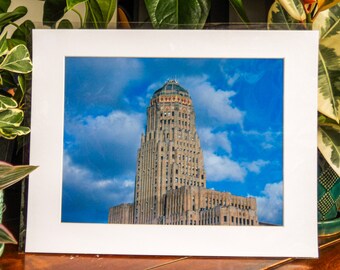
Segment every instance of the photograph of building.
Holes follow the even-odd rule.
[[[109,215],[109,223],[185,225],[258,225],[256,210],[256,198],[237,197],[226,192],[220,192],[206,188],[206,175],[204,167],[204,160],[199,138],[196,130],[194,106],[188,91],[181,86],[176,80],[168,80],[161,88],[154,92],[147,110],[147,124],[145,133],[141,138],[141,145],[138,151],[134,202],[130,204],[123,204],[110,208]]]
[[[154,58],[102,57],[65,57],[65,68],[64,131],[61,222],[74,223],[130,224],[188,225],[230,225],[234,226],[283,225],[283,123],[284,59]]]

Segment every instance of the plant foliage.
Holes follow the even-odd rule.
[[[211,4],[211,0],[145,0],[145,4],[151,21],[154,28],[165,28],[169,29],[182,28],[201,29],[204,25],[208,16]]]
[[[44,24],[53,28],[65,28],[69,29],[73,27],[70,21],[66,20],[61,20],[62,19],[65,14],[70,11],[74,11],[79,15],[81,22],[82,28],[91,28],[100,29],[107,28],[113,16],[116,9],[117,4],[117,0],[45,0],[44,7],[43,22]],[[84,2],[86,10],[85,19],[83,18],[77,10],[77,5]],[[57,26],[59,19],[60,21],[59,26]]]
[[[24,118],[23,101],[27,85],[26,80],[30,78],[26,77],[32,70],[32,64],[27,46],[30,40],[31,31],[34,27],[33,22],[27,21],[20,25],[16,25],[14,22],[24,16],[27,12],[27,7],[17,7],[12,11],[8,11],[11,1],[9,0],[1,0],[0,3],[0,92],[0,137],[7,139],[13,139],[19,136],[25,135],[30,132],[30,128],[21,126]],[[31,166],[12,166],[6,163],[0,162],[0,223],[2,222],[3,203],[2,199],[3,195],[3,190],[13,184],[19,181],[29,174],[29,173],[37,167]],[[0,255],[1,256],[5,243],[17,243],[12,234],[6,229],[4,225],[0,224]],[[10,39],[3,30],[9,25],[13,25],[17,27]]]

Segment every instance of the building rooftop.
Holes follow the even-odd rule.
[[[179,95],[187,97],[190,97],[188,91],[181,86],[176,80],[168,80],[162,87],[154,92],[153,97],[153,98],[157,97],[161,95]]]

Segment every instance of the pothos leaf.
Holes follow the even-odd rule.
[[[56,24],[57,21],[63,17],[65,12],[66,12],[66,0],[45,0],[44,6],[43,17],[43,24],[52,27]]]
[[[229,0],[230,3],[238,15],[241,20],[245,23],[249,23],[249,20],[245,10],[243,4],[242,0]]]
[[[87,29],[88,28],[93,28],[97,29],[102,28],[107,28],[108,25],[112,18],[116,8],[117,4],[116,0],[88,0],[86,3],[86,16],[85,20]]]
[[[16,7],[13,11],[9,12],[0,13],[0,32],[2,32],[2,29],[6,26],[10,24],[10,23],[19,19],[27,14],[27,8],[22,6]]]
[[[154,28],[186,28],[201,29],[204,25],[208,16],[211,4],[211,0],[188,0],[184,1],[176,0],[145,0],[146,7],[152,23]]]
[[[67,10],[71,10],[73,8],[77,5],[83,2],[89,1],[87,0],[66,0],[66,2]]]

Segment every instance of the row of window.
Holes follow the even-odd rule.
[[[160,112],[160,117],[175,116],[175,112],[173,111],[171,112]],[[190,114],[179,112],[178,113],[178,117],[185,118],[186,120],[186,118],[190,119]]]
[[[231,225],[249,225],[253,226],[254,224],[254,220],[244,219],[243,219],[238,220],[237,216],[235,220],[236,221],[234,224],[234,217],[231,217],[232,220]],[[210,218],[210,219],[199,220],[198,224],[201,225],[219,225],[220,223],[219,217],[215,217],[214,219]],[[188,225],[188,224],[193,225],[197,225],[196,220],[194,220],[190,219],[189,221],[187,220],[184,222],[181,220],[173,223],[169,222],[165,225]],[[224,216],[224,222],[227,222],[227,216]]]

